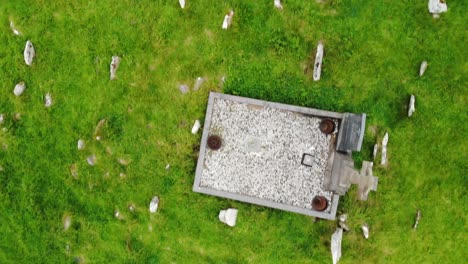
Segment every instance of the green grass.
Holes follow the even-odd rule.
[[[368,113],[368,127],[376,128],[376,134],[367,130],[362,152],[355,154],[355,161],[370,160],[373,143],[389,131],[389,168],[376,167],[374,174],[379,176],[378,192],[371,194],[367,202],[357,202],[355,188],[342,199],[339,210],[348,213],[352,230],[344,235],[342,263],[460,263],[468,258],[465,248],[467,225],[467,98],[466,1],[448,1],[449,11],[436,20],[428,13],[426,1],[329,1],[321,5],[314,1],[284,0],[284,11],[274,10],[272,1],[188,1],[185,11],[179,8],[177,1],[36,1],[14,0],[0,3],[0,112],[7,115],[0,134],[0,164],[5,169],[0,175],[0,263],[71,263],[76,255],[92,263],[331,263],[329,244],[336,223],[329,221],[312,222],[309,217],[199,194],[191,192],[200,135],[194,136],[189,132],[195,119],[203,120],[209,90],[335,111]],[[304,72],[319,39],[325,42],[322,80],[314,83]],[[229,206],[239,208],[238,226],[229,229],[217,220],[218,211]],[[183,95],[177,90],[180,83],[192,85],[197,75],[208,78],[200,91]],[[37,56],[30,68],[24,64],[22,52],[28,38],[35,45]],[[112,54],[123,57],[115,81],[109,81],[109,65]],[[94,128],[101,118],[107,119],[102,142],[91,140]],[[226,31],[221,30],[222,17],[231,7],[235,12],[233,27]],[[153,194],[161,197],[159,213],[150,216],[147,207]],[[406,116],[409,94],[416,94],[416,112],[410,120]],[[23,79],[27,86],[25,93],[17,99],[12,92],[14,85]],[[368,241],[363,240],[359,227],[364,221],[370,224],[371,236]],[[422,218],[417,232],[411,229],[417,207],[422,210]],[[48,110],[43,105],[43,97],[48,91],[53,95],[54,105]],[[73,225],[67,232],[63,230],[62,217],[72,215]],[[87,166],[86,157],[92,152],[98,156],[98,164],[94,167]],[[16,36],[11,33],[8,24],[10,17],[24,35]],[[427,59],[429,66],[423,78],[418,77],[419,63]],[[79,178],[74,180],[68,171],[72,163],[77,163]],[[80,153],[75,147],[79,137],[87,141],[86,149]],[[125,168],[116,162],[120,156],[133,161]],[[112,216],[118,208],[126,219],[118,220]],[[228,76],[224,88],[219,87],[219,77]],[[137,206],[133,215],[126,209],[130,202]],[[21,121],[14,121],[11,116],[21,112]],[[164,170],[167,163],[171,164],[170,171]],[[118,177],[122,171],[127,178]]]

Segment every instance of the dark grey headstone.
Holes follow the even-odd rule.
[[[343,152],[356,151],[360,151],[361,149],[363,139],[365,130],[366,114],[357,114],[345,113],[342,120],[342,124],[341,124],[337,142],[337,150]]]

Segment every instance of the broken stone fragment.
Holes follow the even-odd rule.
[[[114,80],[116,77],[116,71],[119,66],[120,62],[121,62],[121,58],[118,56],[112,56],[112,58],[110,66],[110,80]]]
[[[78,150],[83,150],[85,147],[85,141],[81,139],[79,139],[77,143],[77,146]]]
[[[185,8],[185,0],[179,0],[180,7],[183,9]]]
[[[421,77],[421,75],[422,77],[428,65],[427,61],[423,61],[420,66],[419,76]]]
[[[232,10],[230,10],[228,14],[226,14],[222,25],[222,29],[226,29],[225,30],[229,28],[232,22],[234,14],[234,11]]]
[[[24,82],[19,82],[21,83],[16,84],[14,88],[14,91],[13,91],[16,96],[20,96],[24,91],[26,87]]]
[[[339,228],[337,228],[335,232],[333,234],[331,238],[331,249],[333,264],[339,263],[338,262],[341,257],[341,245],[343,233],[343,229]]]
[[[363,237],[364,235],[365,239],[368,239],[369,237],[369,226],[367,224],[363,224],[361,227],[362,233],[363,231]]]
[[[313,76],[313,80],[316,81],[320,80],[321,74],[322,62],[324,50],[323,43],[320,41],[318,44],[317,49],[314,66]]]
[[[373,150],[373,160],[375,160],[377,155],[378,149],[378,144],[375,144]]]
[[[71,217],[69,215],[65,215],[63,219],[64,230],[68,230],[70,228],[71,224]]]
[[[35,56],[35,52],[32,42],[28,40],[26,43],[24,51],[24,60],[27,65],[30,66],[32,65],[33,60]]]
[[[15,35],[21,35],[21,33],[16,27],[14,24],[14,23],[11,19],[10,21],[10,27],[12,31]]]
[[[414,226],[413,224],[413,229],[417,229],[417,227],[418,227],[421,216],[421,211],[418,209],[416,213],[415,222]]]
[[[96,156],[94,155],[90,155],[92,156],[88,156],[87,159],[87,163],[91,166],[95,166],[96,162]]]
[[[198,120],[196,120],[193,126],[191,132],[193,133],[191,134],[196,134],[200,128],[201,126],[200,121]]]
[[[339,227],[343,229],[343,230],[347,232],[347,231],[351,230],[350,229],[345,222],[341,222],[340,220],[339,225]]]
[[[197,77],[194,84],[193,90],[195,91],[199,90],[199,89],[205,80],[205,79],[201,77]]]
[[[77,167],[76,163],[73,163],[70,167],[70,172],[72,176],[76,179],[78,176]]]
[[[154,196],[151,201],[150,204],[149,209],[151,214],[152,213],[156,213],[156,212],[158,208],[159,202],[159,198],[156,196]]]
[[[238,211],[239,210],[230,208],[226,210],[221,210],[218,217],[220,221],[232,227],[235,226],[238,212]]]
[[[381,165],[386,166],[388,161],[387,160],[387,146],[389,138],[389,137],[388,133],[386,133],[382,141],[382,146]]]
[[[44,101],[45,107],[48,108],[52,105],[52,98],[50,94],[48,92],[45,96]]]
[[[182,94],[185,94],[189,92],[189,88],[186,84],[182,84],[179,86],[179,90],[180,90]]]
[[[429,0],[428,5],[429,12],[432,13],[434,18],[438,18],[440,13],[446,12],[448,8],[446,3],[442,0]]]
[[[274,6],[279,9],[282,10],[283,8],[282,3],[281,5],[281,0],[274,0]]]
[[[413,95],[410,96],[409,106],[408,113],[408,117],[411,117],[412,115],[415,111],[415,96]]]

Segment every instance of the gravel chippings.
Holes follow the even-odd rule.
[[[332,193],[322,190],[322,183],[329,154],[330,138],[319,131],[320,118],[272,108],[252,105],[220,99],[215,99],[210,130],[210,135],[215,134],[221,136],[223,143],[221,149],[214,151],[207,148],[205,155],[205,164],[201,179],[200,186],[259,198],[275,202],[308,209],[312,209],[312,200],[315,195],[321,195],[331,201]],[[315,158],[315,164],[311,168],[301,164],[301,160],[304,153],[312,154]]]

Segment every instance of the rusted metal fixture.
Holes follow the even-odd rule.
[[[332,134],[335,129],[335,123],[330,119],[325,119],[323,120],[322,120],[319,127],[321,131],[325,134]]]
[[[317,211],[324,211],[328,206],[328,201],[325,197],[321,196],[316,196],[313,198],[312,205],[313,209]]]
[[[210,135],[208,138],[207,143],[208,147],[213,150],[217,150],[221,148],[222,144],[222,140],[220,136],[216,135]]]

